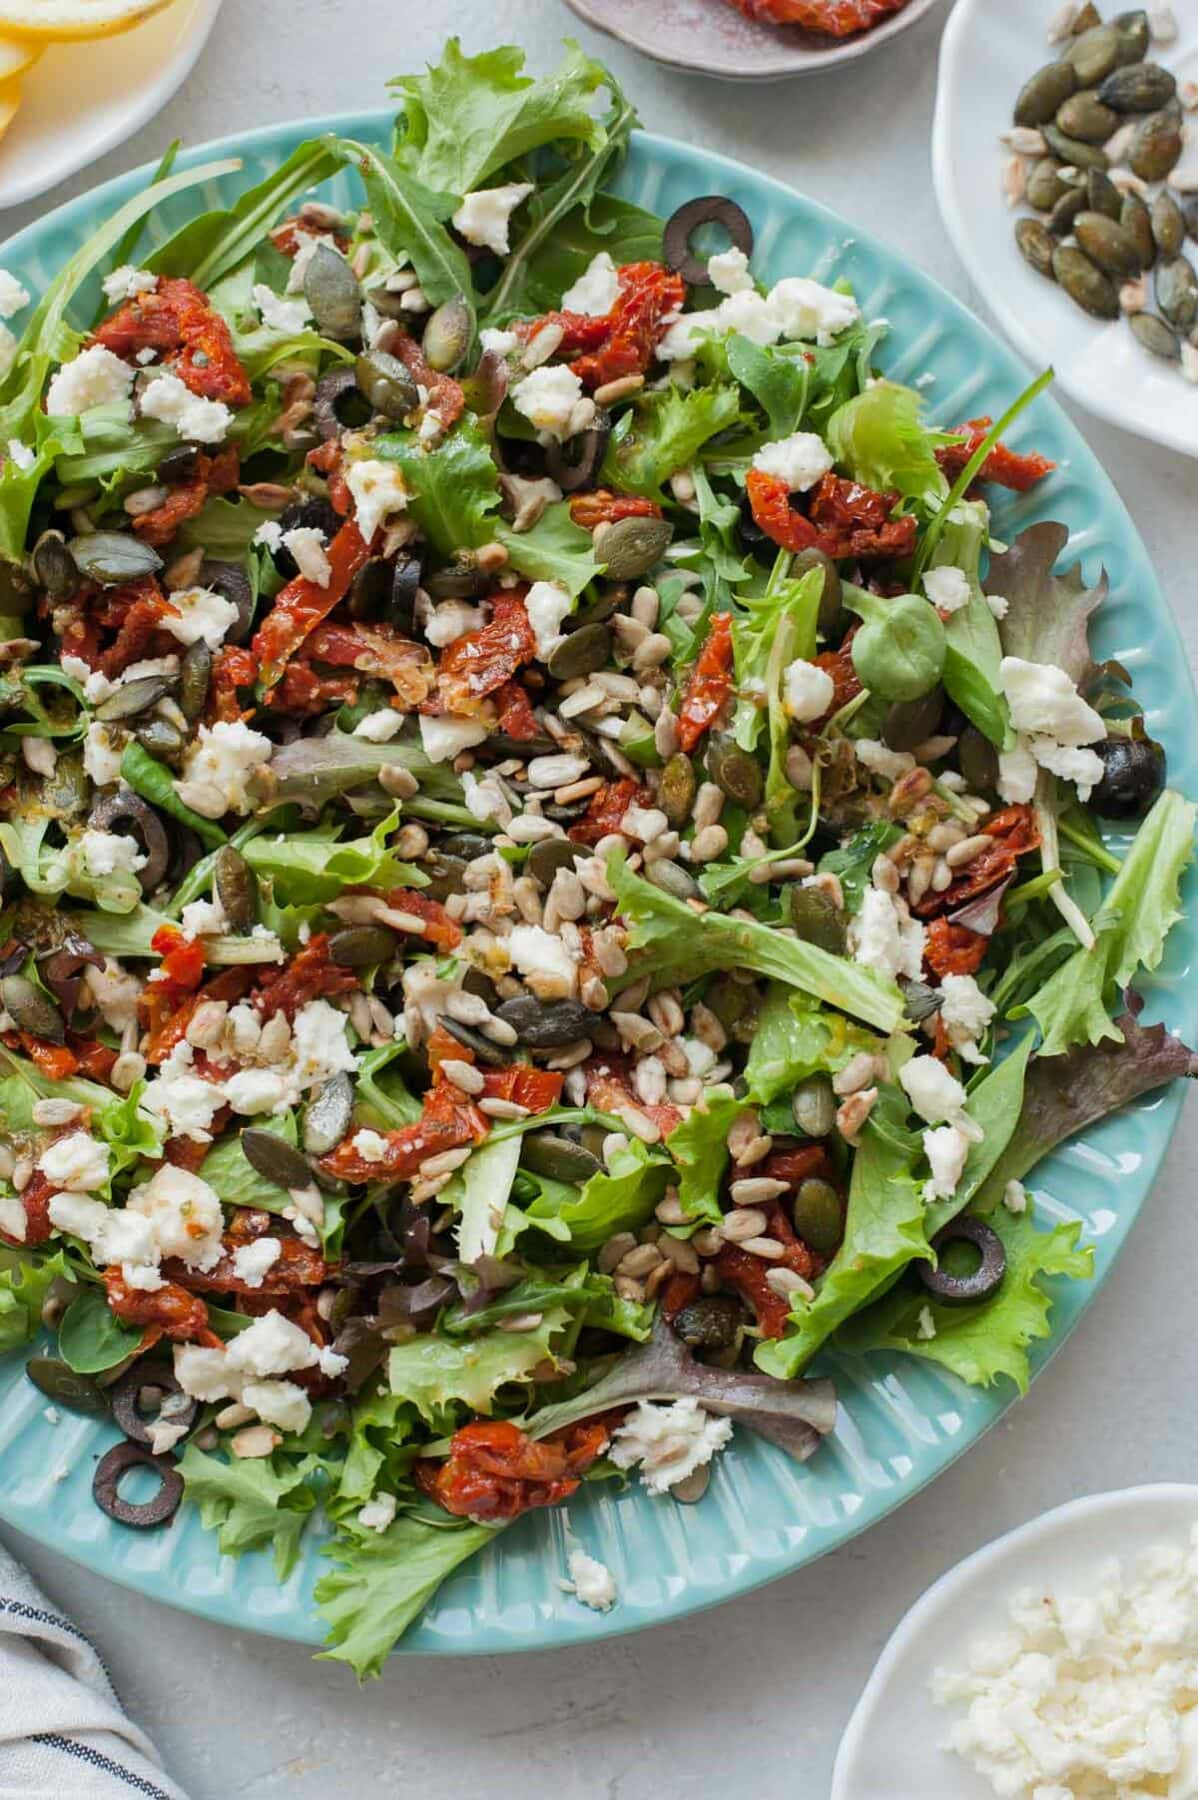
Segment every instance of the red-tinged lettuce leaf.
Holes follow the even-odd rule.
[[[878,1350],[901,1351],[942,1365],[971,1386],[989,1386],[1005,1376],[1024,1394],[1030,1378],[1028,1346],[1050,1336],[1051,1293],[1043,1286],[1043,1277],[1091,1278],[1093,1249],[1077,1249],[1080,1220],[1043,1232],[1036,1228],[1030,1211],[1016,1216],[1001,1207],[990,1220],[1006,1248],[1007,1266],[1003,1282],[993,1299],[971,1306],[953,1307],[933,1302],[923,1288],[906,1283],[856,1317],[837,1340],[837,1347],[855,1353]]]
[[[1058,665],[1083,689],[1096,672],[1087,636],[1091,616],[1107,597],[1108,581],[1104,570],[1095,588],[1087,590],[1079,564],[1059,576],[1052,571],[1069,538],[1067,526],[1046,520],[1023,531],[1005,554],[993,558],[984,587],[987,594],[1005,597],[1009,608],[999,627],[1004,654],[1025,660]]]
[[[767,1375],[725,1370],[697,1362],[666,1322],[658,1317],[650,1342],[620,1358],[592,1387],[569,1399],[540,1409],[525,1425],[530,1435],[537,1439],[601,1412],[642,1401],[693,1398],[707,1411],[741,1422],[801,1461],[810,1456],[835,1423],[838,1404],[830,1381],[778,1381]]]
[[[1198,1076],[1198,1055],[1160,1024],[1143,1027],[1129,1011],[1115,1019],[1122,1041],[1105,1040],[1096,1046],[1078,1046],[1063,1057],[1033,1060],[1025,1081],[1023,1107],[1019,1122],[1003,1154],[974,1198],[974,1210],[990,1213],[998,1206],[1009,1180],[1022,1178],[1055,1146],[1139,1097],[1178,1078]]]

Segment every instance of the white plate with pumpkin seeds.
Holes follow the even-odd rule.
[[[947,230],[980,296],[1017,348],[1037,370],[1052,363],[1062,390],[1095,415],[1191,456],[1198,456],[1198,338],[1186,354],[1192,377],[1188,379],[1180,363],[1153,356],[1133,335],[1126,313],[1110,321],[1089,316],[1055,282],[1031,267],[1016,245],[1016,221],[1040,217],[1024,198],[1012,204],[1009,191],[1033,170],[1038,157],[1018,158],[1003,137],[1012,130],[1016,96],[1039,67],[1062,58],[1070,40],[1050,42],[1050,27],[1062,12],[1060,0],[957,0],[943,38],[933,140],[933,168],[937,197]],[[1146,9],[1160,35],[1149,46],[1146,57],[1176,77],[1179,98],[1198,97],[1198,7],[1190,0],[1174,0],[1172,9],[1150,4]],[[1198,230],[1198,111],[1184,109],[1182,154],[1170,178],[1170,190],[1186,203]],[[1146,311],[1157,312],[1154,276],[1149,274],[1142,302]],[[1198,271],[1198,241],[1189,236],[1180,251]],[[1116,3],[1097,7],[1103,19],[1112,22],[1123,9]],[[1152,183],[1146,197],[1149,206],[1162,184]],[[1121,183],[1125,164],[1110,170]],[[1117,291],[1128,278],[1115,276]],[[1175,332],[1179,348],[1186,334]]]

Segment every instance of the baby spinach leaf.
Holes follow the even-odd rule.
[[[734,332],[727,341],[726,354],[730,372],[760,405],[766,414],[772,437],[782,438],[796,431],[804,411],[809,383],[809,368],[801,353],[759,345],[742,334]]]
[[[68,1307],[59,1328],[59,1349],[64,1360],[76,1373],[95,1374],[114,1367],[136,1351],[143,1335],[142,1327],[125,1325],[109,1310],[104,1288],[89,1284]]]

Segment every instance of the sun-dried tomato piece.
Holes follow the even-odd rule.
[[[347,1138],[321,1160],[320,1167],[337,1179],[359,1182],[412,1177],[426,1160],[442,1152],[482,1141],[490,1128],[488,1119],[450,1083],[444,1080],[430,1088],[424,1098],[421,1120],[386,1134],[383,1156],[369,1162],[353,1147],[352,1138]]]
[[[326,553],[331,573],[325,587],[299,574],[283,587],[252,640],[253,653],[259,660],[262,683],[268,688],[277,683],[288,661],[297,653],[307,638],[344,598],[355,576],[369,559],[370,549],[353,520],[347,520],[327,545]]]
[[[782,1257],[767,1261],[733,1244],[725,1244],[714,1261],[719,1277],[749,1305],[764,1336],[778,1339],[784,1334],[791,1307],[788,1301],[774,1291],[767,1279],[768,1269],[785,1267],[810,1282],[824,1267],[823,1260],[797,1236],[781,1207],[775,1204],[768,1214],[766,1235],[784,1246]]]
[[[978,832],[993,839],[991,846],[980,851],[943,893],[927,896],[912,909],[921,917],[952,912],[965,903],[1004,882],[1014,871],[1018,858],[1037,848],[1041,840],[1033,809],[1027,805],[1015,805],[1005,809],[981,825]]]
[[[615,781],[606,783],[591,796],[587,809],[583,816],[568,828],[567,835],[576,843],[593,846],[609,835],[619,832],[624,815],[630,806],[648,804],[651,798],[647,789],[633,777],[622,777]]]
[[[663,508],[649,499],[638,495],[618,494],[606,489],[600,489],[574,495],[569,502],[572,522],[585,530],[594,531],[599,525],[630,517],[663,517]]]
[[[104,1278],[109,1308],[116,1317],[127,1323],[157,1327],[161,1335],[179,1341],[193,1341],[211,1348],[222,1348],[222,1340],[209,1329],[207,1306],[203,1300],[177,1284],[169,1282],[152,1291],[131,1288],[126,1282],[118,1266],[105,1269]]]
[[[939,978],[949,974],[974,974],[985,958],[989,942],[987,937],[964,926],[952,924],[943,916],[932,920],[927,926],[924,954],[924,963],[929,972]]]
[[[49,1201],[55,1191],[48,1179],[40,1170],[35,1170],[19,1198],[24,1208],[25,1220],[24,1235],[17,1237],[0,1229],[0,1242],[23,1249],[36,1247],[48,1241],[54,1228],[49,1217]]]
[[[832,678],[834,690],[832,702],[821,720],[813,722],[812,729],[817,731],[819,726],[862,692],[863,685],[857,673],[851,654],[851,643],[858,627],[854,626],[849,632],[838,650],[822,652],[812,659],[815,666],[825,671]]]
[[[3,1034],[3,1040],[8,1048],[22,1050],[45,1077],[54,1080],[63,1080],[76,1073],[79,1065],[75,1053],[66,1045],[57,1045],[20,1031],[10,1031]]]
[[[243,721],[252,715],[254,708],[241,708],[237,690],[251,690],[257,681],[257,665],[252,651],[244,647],[225,645],[215,655],[204,718],[206,723]]]
[[[79,1072],[95,1082],[107,1083],[117,1058],[117,1051],[92,1039],[84,1038],[69,1032],[68,1044],[76,1058]]]
[[[729,612],[712,615],[708,634],[689,678],[678,714],[678,737],[681,748],[688,753],[693,751],[702,736],[716,721],[725,707],[732,690],[733,648],[731,630],[732,616]]]
[[[163,1159],[173,1167],[179,1168],[191,1173],[198,1173],[211,1147],[209,1142],[201,1143],[187,1137],[173,1137],[164,1142]],[[218,1135],[231,1115],[231,1109],[223,1108],[214,1116],[211,1128],[213,1135]]]
[[[462,942],[463,934],[458,924],[451,918],[442,904],[416,890],[398,888],[389,891],[385,896],[387,907],[423,921],[424,929],[421,935],[439,950],[446,952],[454,950]]]
[[[236,354],[229,327],[199,288],[186,278],[162,278],[153,292],[139,294],[121,304],[98,328],[90,342],[103,345],[128,362],[142,349],[153,349],[162,354],[162,366],[178,376],[194,394],[236,408],[246,406],[252,397],[250,382]]]
[[[682,277],[656,262],[639,262],[618,268],[619,289],[616,302],[604,320],[606,332],[598,347],[574,360],[570,367],[588,389],[593,389],[630,374],[643,374],[649,367],[667,316],[681,309],[686,291]],[[572,354],[571,334],[567,331],[559,353],[565,356]]]
[[[775,543],[794,555],[817,544],[818,532],[808,519],[791,505],[789,487],[784,478],[751,468],[746,478],[746,488],[755,524]]]
[[[910,554],[916,545],[917,525],[913,516],[890,518],[900,496],[897,491],[880,492],[828,472],[815,487],[809,501],[809,518],[818,531],[817,547],[834,560],[849,558],[902,557]]]
[[[236,487],[239,476],[239,452],[235,446],[229,446],[212,456],[202,453],[198,456],[194,476],[172,487],[167,498],[159,507],[134,519],[133,530],[144,542],[154,546],[163,546],[173,539],[184,522],[201,511],[210,495],[223,495]]]
[[[1026,492],[1055,470],[1056,464],[1037,453],[1019,454],[1000,442],[988,454],[975,480],[980,483],[993,483],[1017,492]],[[955,482],[984,440],[992,425],[991,417],[983,416],[955,429],[965,437],[963,443],[941,447],[936,453],[937,460],[949,483]]]
[[[902,10],[909,0],[728,0],[751,20],[778,25],[793,25],[809,31],[840,39],[870,30],[885,19]]]
[[[326,477],[330,503],[337,514],[344,519],[354,511],[354,499],[343,474],[345,455],[339,438],[332,438],[310,450],[305,459],[309,466]]]
[[[515,681],[506,683],[495,692],[494,701],[497,711],[497,726],[499,732],[516,741],[529,742],[540,736],[540,729],[527,691]]]
[[[165,984],[149,982],[139,1001],[139,1014],[151,1035],[143,1052],[151,1066],[166,1061],[174,1047],[185,1037],[187,1027],[201,1003],[210,1000],[233,1004],[247,993],[253,978],[252,970],[245,968],[229,968],[222,971],[196,992],[173,1003],[157,992]]]
[[[831,1166],[827,1151],[822,1145],[814,1144],[793,1148],[774,1151],[760,1164],[759,1173],[763,1178],[785,1182],[795,1188],[801,1181],[812,1178],[829,1179]]]
[[[264,703],[271,710],[298,717],[314,717],[339,706],[357,704],[360,680],[354,675],[337,675],[319,672],[304,660],[296,659],[287,665],[281,678],[264,697]]]
[[[439,415],[443,428],[447,429],[458,420],[465,408],[465,394],[460,384],[449,375],[433,369],[426,359],[420,346],[414,338],[406,335],[397,337],[388,346],[390,353],[403,363],[418,386],[423,387],[428,395],[428,407]]]
[[[478,711],[481,700],[506,685],[522,666],[536,658],[537,642],[525,607],[523,592],[501,590],[490,597],[491,618],[488,624],[457,639],[444,649],[437,668],[437,699],[442,711],[467,716]]]
[[[420,1488],[452,1515],[487,1521],[511,1520],[529,1510],[556,1504],[575,1493],[585,1472],[606,1449],[611,1437],[608,1425],[596,1420],[570,1426],[540,1441],[533,1440],[509,1421],[476,1420],[453,1434],[448,1459],[438,1467],[425,1460],[416,1464],[414,1474]]]
[[[329,1268],[319,1250],[295,1237],[285,1236],[279,1239],[279,1258],[252,1287],[235,1272],[234,1251],[250,1239],[235,1239],[227,1232],[225,1253],[212,1268],[204,1271],[193,1269],[181,1261],[172,1259],[162,1263],[163,1272],[169,1280],[189,1291],[283,1296],[323,1285],[328,1280]]]
[[[538,1115],[547,1111],[559,1102],[564,1082],[564,1074],[534,1068],[527,1064],[514,1064],[501,1068],[493,1068],[483,1071],[485,1097],[511,1101],[527,1109],[531,1114]]]
[[[308,943],[284,964],[263,968],[251,999],[264,1022],[282,1011],[293,1024],[297,1011],[316,998],[330,998],[356,990],[360,984],[356,972],[332,963],[329,954],[329,935],[323,932],[312,935]]]
[[[583,1065],[588,1103],[605,1112],[617,1114],[622,1107],[631,1107],[650,1118],[665,1138],[681,1121],[683,1116],[678,1108],[669,1104],[642,1103],[633,1090],[630,1060],[620,1055],[605,1053]]]
[[[701,1292],[700,1276],[677,1269],[668,1279],[659,1293],[659,1304],[662,1315],[670,1324],[680,1312],[698,1298]]]
[[[427,648],[404,637],[393,627],[385,624],[340,624],[326,623],[317,626],[310,634],[300,654],[305,662],[353,669],[362,675],[391,682],[402,705],[400,710],[411,710],[422,703],[432,689],[435,671],[431,656]]]
[[[291,259],[295,258],[301,247],[299,234],[312,238],[326,238],[344,254],[349,249],[350,237],[335,228],[306,220],[298,216],[274,227],[268,235],[275,246],[281,253]]]

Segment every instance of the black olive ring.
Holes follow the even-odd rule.
[[[932,1247],[938,1254],[949,1244],[960,1241],[974,1243],[982,1259],[975,1270],[965,1275],[955,1275],[942,1268],[923,1263],[916,1265],[920,1280],[931,1295],[946,1305],[968,1305],[987,1300],[998,1291],[1006,1274],[1006,1252],[1001,1239],[991,1227],[975,1215],[965,1213],[947,1225],[932,1239]]]
[[[162,1363],[149,1363],[139,1360],[130,1367],[110,1389],[113,1418],[128,1440],[147,1447],[151,1441],[150,1427],[158,1422],[157,1417],[148,1420],[140,1411],[139,1398],[142,1388],[155,1387],[164,1390],[163,1398],[182,1391],[169,1365]],[[197,1403],[191,1399],[189,1405],[169,1415],[169,1423],[190,1427],[197,1410]]]
[[[183,1495],[183,1481],[174,1465],[174,1459],[155,1455],[139,1444],[127,1440],[114,1446],[99,1460],[93,1480],[93,1496],[100,1509],[116,1521],[136,1528],[145,1529],[166,1523],[178,1509]],[[135,1466],[149,1468],[161,1477],[161,1486],[151,1500],[138,1504],[123,1500],[119,1493],[120,1482],[127,1471]]]
[[[741,207],[727,196],[712,195],[694,198],[676,210],[664,227],[663,242],[664,261],[690,285],[700,285],[709,282],[707,259],[694,254],[690,248],[692,236],[704,224],[719,224],[727,231],[733,245],[748,257],[752,252],[754,239],[751,223]]]

